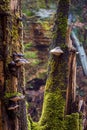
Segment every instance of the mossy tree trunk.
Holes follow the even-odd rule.
[[[57,10],[55,23],[53,37],[53,41],[51,45],[51,49],[52,49],[58,46],[62,49],[64,53],[59,56],[53,55],[51,54],[49,59],[48,68],[48,76],[46,84],[44,100],[42,115],[40,121],[40,126],[41,124],[44,128],[45,126],[44,130],[48,130],[46,129],[53,130],[64,130],[64,115],[65,103],[66,91],[68,83],[68,69],[69,53],[68,48],[66,42],[67,24],[68,15],[69,7],[69,0],[60,0],[58,4]]]
[[[16,54],[21,53],[23,53],[22,38],[22,31],[21,12],[21,0],[0,0],[0,130],[27,130],[27,125],[26,110],[25,103],[24,99],[22,102],[22,100],[15,102],[10,100],[10,98],[15,96],[22,95],[23,95],[24,79],[24,69],[21,65],[20,67],[14,66],[16,67],[11,66],[13,63],[14,65],[13,56],[14,51]],[[9,66],[10,63],[10,68]]]
[[[50,48],[52,49],[58,47],[58,46],[63,50],[63,54],[62,54],[59,56],[58,56],[51,54],[48,63],[48,75],[45,88],[44,100],[41,118],[40,119],[38,123],[33,123],[32,126],[32,130],[73,130],[77,130],[81,129],[81,126],[79,124],[79,114],[77,113],[72,114],[73,111],[71,107],[75,99],[76,75],[76,64],[75,66],[76,60],[76,54],[75,50],[70,42],[69,34],[68,33],[68,37],[66,41],[67,27],[68,18],[69,4],[69,0],[60,0],[58,4],[55,22],[53,36],[53,41]],[[70,116],[66,116],[66,114],[70,114]],[[69,110],[68,108],[69,106]],[[66,111],[65,109],[66,107]]]

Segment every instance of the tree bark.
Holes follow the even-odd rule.
[[[76,112],[75,104],[76,94],[76,50],[73,46],[72,44],[72,40],[70,39],[71,31],[71,27],[69,26],[67,30],[67,35],[66,39],[67,45],[69,49],[69,54],[68,69],[68,84],[67,88],[66,101],[66,114],[70,114],[74,112]]]
[[[53,55],[51,53],[48,63],[48,76],[45,89],[44,101],[43,106],[42,115],[39,122],[40,126],[41,129],[46,130],[63,130],[65,129],[64,122],[64,115],[66,91],[68,83],[68,64],[69,54],[67,45],[65,44],[66,42],[67,25],[67,21],[69,8],[69,1],[67,0],[60,0],[57,8],[58,8],[57,10],[55,23],[53,37],[53,41],[51,45],[51,49],[55,48],[56,47],[60,46],[64,53],[59,56]]]
[[[0,130],[27,130],[27,121],[26,112],[25,101],[18,101],[16,102],[10,101],[10,98],[16,96],[14,95],[18,96],[19,94],[23,95],[23,89],[24,85],[23,83],[24,79],[23,75],[24,75],[23,67],[18,67],[16,66],[12,68],[13,57],[13,53],[19,54],[17,53],[23,53],[22,36],[22,31],[21,12],[21,8],[20,3],[21,5],[21,0],[9,0],[3,1],[5,0],[0,0]],[[22,82],[18,79],[22,79]],[[21,125],[22,127],[19,126]],[[10,68],[9,66],[10,64]],[[21,110],[21,114],[20,112]],[[23,105],[20,105],[21,104]],[[12,105],[14,106],[11,106]]]

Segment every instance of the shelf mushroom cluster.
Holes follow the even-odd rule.
[[[21,53],[15,53],[15,51],[12,55],[12,61],[8,64],[8,68],[10,73],[15,76],[17,76],[17,72],[16,74],[18,68],[27,64],[29,64],[29,61],[25,59],[23,54]]]
[[[19,104],[18,106],[17,101],[22,100],[26,97],[23,95],[19,96],[14,96],[9,98],[9,103],[8,110],[14,110],[19,107]]]
[[[20,71],[18,71],[21,66],[25,66],[23,65],[29,64],[29,61],[25,59],[23,54],[22,53],[18,53],[14,52],[11,57],[12,59],[12,60],[8,65],[8,69],[9,73],[13,76],[16,76],[12,79],[15,80],[15,79],[18,80],[17,78],[18,76],[18,72]],[[20,106],[18,105],[17,101],[22,100],[26,97],[22,94],[21,95],[17,95],[9,97],[8,100],[8,105],[7,109],[10,110],[14,110]],[[17,85],[14,85],[16,83],[13,84],[15,87],[16,89]]]

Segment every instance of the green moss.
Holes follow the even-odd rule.
[[[17,26],[14,25],[12,28],[11,34],[13,41],[17,41],[19,36],[18,34],[18,30]]]
[[[60,91],[65,90],[66,90],[66,78],[65,78],[67,75],[67,59],[65,62],[62,56],[62,59],[60,56],[59,58],[54,56],[51,56],[49,62],[49,71],[48,78],[46,84],[44,99],[43,109],[41,117],[38,125],[34,126],[35,130],[39,129],[42,130],[63,130],[65,129],[64,122],[64,112],[65,104],[65,100],[62,96],[62,92]],[[64,71],[63,69],[64,67]]]
[[[42,25],[43,29],[47,30],[45,31],[50,31],[50,26],[48,21],[44,21],[46,22],[42,22]]]
[[[30,51],[26,51],[25,54],[25,58],[30,58],[34,59],[37,58],[37,52]]]
[[[15,93],[5,93],[4,99],[5,98],[9,98],[15,96],[21,96],[22,94],[18,92],[13,92]]]
[[[8,44],[12,44],[12,47],[11,45],[9,46],[10,54],[14,51],[19,52],[23,52],[23,45],[21,39],[22,41],[22,34],[21,36],[22,30],[22,23],[17,21],[17,19],[19,16],[19,14],[14,14],[16,15],[13,15],[9,17],[7,17],[7,24],[8,22],[7,26],[6,31],[8,35],[9,38],[7,39],[8,43]]]
[[[35,67],[33,66],[39,65],[40,61],[41,60],[36,59],[32,59],[31,66],[32,66]]]
[[[45,118],[44,121],[44,123],[43,121],[41,125],[41,122],[36,123],[34,122],[31,123],[31,130],[82,130],[82,125],[81,120],[79,123],[80,118],[78,113],[72,113],[71,115],[67,115],[65,118],[65,119],[62,120],[61,115],[62,117],[61,113],[62,112],[57,110],[55,113],[55,109],[54,107],[54,112],[50,109],[48,109],[48,110],[44,118]],[[49,116],[50,114],[51,112],[51,116]],[[57,118],[54,117],[57,116]],[[55,104],[54,102],[53,105]],[[28,130],[30,130],[29,128]],[[59,108],[59,105],[58,106]],[[61,109],[61,106],[60,107]],[[56,115],[57,114],[59,115]]]
[[[32,122],[31,116],[28,114],[27,115],[27,122],[28,130],[31,130],[31,126]],[[26,107],[27,105],[26,109],[27,113],[28,113],[29,104],[26,102]]]
[[[58,30],[62,31],[60,32],[62,36],[62,37],[66,37],[66,33],[67,21],[67,17],[64,17],[62,13],[60,13],[58,17]]]
[[[82,127],[82,113],[79,113],[79,130],[80,130],[84,129]]]
[[[66,37],[66,33],[67,21],[67,17],[63,17],[61,13],[58,18],[58,26],[55,32],[54,33],[54,39],[55,39],[57,34],[56,31],[58,32],[59,30],[61,35],[64,39]]]
[[[27,118],[28,130],[31,130],[31,124],[29,118],[28,120],[28,116]]]
[[[29,10],[23,9],[23,13],[27,15],[28,16],[34,16],[35,14],[35,13],[31,11],[28,9]]]
[[[44,100],[42,115],[39,122],[39,125],[42,126],[41,130],[63,130],[65,129],[64,122],[64,112],[65,104],[65,100],[62,96],[62,94],[61,90],[64,89],[62,90],[66,89],[66,85],[65,78],[67,75],[67,62],[62,62],[61,58],[59,56],[59,60],[58,57],[56,57],[52,56],[49,62],[49,70],[50,70],[48,75],[48,79],[47,79],[45,91]],[[65,70],[61,69],[64,68]],[[65,67],[66,64],[66,69]]]
[[[32,42],[30,42],[25,44],[24,43],[24,48],[25,50],[29,50],[33,45]]]
[[[31,126],[31,130],[42,130],[39,124],[40,123],[37,123],[33,122]],[[29,130],[29,129],[28,128],[28,130]]]
[[[65,119],[66,130],[79,130],[79,114],[78,113],[74,113],[70,115],[67,115]]]
[[[50,130],[56,130],[58,129],[63,130],[64,128],[64,121],[63,123],[64,117],[64,112],[65,100],[62,98],[60,90],[59,89],[53,93],[49,93],[47,92],[45,93],[45,97],[43,107],[42,115],[39,124],[40,122],[40,125],[45,127],[44,130],[47,130],[47,128]]]
[[[9,4],[10,0],[1,0],[2,4],[0,4],[0,12],[5,12],[9,11]]]

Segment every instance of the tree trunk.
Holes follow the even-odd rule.
[[[23,95],[23,90],[24,85],[23,83],[24,79],[23,75],[24,77],[23,67],[21,66],[18,67],[16,64],[16,61],[14,61],[14,55],[17,54],[23,53],[22,38],[22,31],[21,12],[21,1],[15,0],[9,0],[3,1],[5,0],[0,0],[0,120],[0,130],[27,130],[27,124],[26,111],[25,102],[24,100],[16,101],[11,101],[11,98],[17,97],[19,95]],[[20,77],[20,81],[19,79]],[[20,112],[21,110],[21,114]]]
[[[42,113],[40,120],[38,123],[39,124],[33,124],[32,129],[33,130],[71,130],[78,130],[82,127],[79,127],[79,114],[77,113],[71,114],[72,112],[73,111],[71,108],[73,101],[74,103],[75,97],[75,90],[76,80],[75,82],[76,76],[76,68],[75,64],[76,62],[76,58],[75,49],[71,46],[73,45],[67,45],[71,43],[66,44],[67,23],[69,7],[69,0],[60,0],[58,4],[55,23],[53,35],[53,41],[50,48],[51,48],[50,54],[51,53],[48,63],[48,75],[45,89],[44,100],[43,106]],[[57,47],[60,47],[59,51],[60,49],[61,54],[59,56],[59,53],[60,52],[52,51],[57,49]],[[66,107],[66,114],[70,114],[71,115],[67,116],[65,114],[65,99],[67,100]],[[67,93],[67,98],[66,95],[66,91]],[[71,95],[71,100],[70,97],[70,93]],[[69,37],[67,39],[70,40]],[[68,108],[69,106],[69,110]]]
[[[68,83],[68,74],[69,74],[68,70],[68,66],[69,54],[67,45],[65,44],[66,42],[67,23],[67,22],[69,7],[69,2],[68,0],[62,1],[64,0],[60,0],[58,5],[58,9],[57,10],[55,23],[54,30],[54,34],[53,42],[51,46],[51,50],[52,49],[58,46],[63,50],[63,54],[59,55],[61,56],[52,55],[52,53],[49,60],[48,73],[48,78],[46,83],[45,94],[43,108],[42,115],[40,121],[41,125],[47,128],[44,129],[55,130],[64,130],[64,115],[65,103],[66,91]]]
[[[68,84],[67,88],[66,103],[66,114],[70,114],[74,112],[76,112],[75,102],[76,96],[76,49],[73,47],[72,42],[70,38],[71,31],[71,27],[69,26],[67,30],[67,37],[66,41],[69,49],[69,54],[68,69]]]

